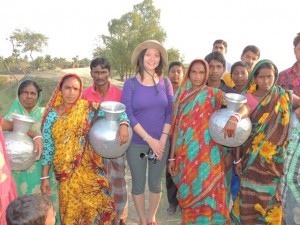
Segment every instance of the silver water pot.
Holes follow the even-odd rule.
[[[119,141],[116,137],[119,127],[119,123],[118,119],[120,114],[124,112],[126,108],[124,104],[118,102],[112,101],[105,101],[100,104],[100,109],[105,112],[105,117],[98,120],[93,124],[90,130],[89,135],[90,142],[95,152],[102,157],[107,158],[116,158],[121,156],[125,153],[128,148],[132,138],[132,130],[130,126],[128,128],[129,134],[129,138],[127,142],[120,147]]]
[[[12,119],[13,117],[13,131],[5,132],[3,133],[4,135],[7,154],[11,165],[11,170],[16,171],[20,171],[29,169],[35,162],[36,154],[38,154],[34,152],[34,143],[32,139],[27,134],[28,130],[35,121],[34,119],[28,116],[17,114],[13,114]]]
[[[209,131],[213,140],[218,143],[225,146],[232,147],[236,147],[241,145],[247,140],[250,135],[252,128],[252,124],[249,118],[243,118],[237,125],[236,134],[235,132],[235,137],[224,138],[224,134],[223,129],[225,126],[231,115],[238,111],[238,110],[243,104],[247,102],[246,97],[242,95],[234,93],[225,93],[225,99],[227,103],[227,108],[220,109],[214,112],[211,116],[209,122]]]

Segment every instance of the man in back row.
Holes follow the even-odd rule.
[[[215,40],[214,44],[213,42],[213,47],[212,52],[217,52],[221,53],[224,57],[225,60],[225,54],[226,56],[228,46],[226,41],[225,41],[221,39],[217,39],[219,40]],[[223,74],[229,73],[231,69],[231,64],[227,61],[226,60],[226,65],[224,69],[224,73]]]
[[[111,159],[103,158],[103,163],[105,175],[108,180],[110,192],[113,198],[115,203],[115,207],[117,215],[113,222],[113,225],[126,225],[126,219],[128,215],[128,208],[127,193],[125,177],[125,155],[117,158]],[[99,103],[106,101],[114,101],[121,102],[122,94],[122,90],[114,86],[109,82],[109,78],[111,74],[111,66],[107,59],[98,57],[91,61],[90,66],[90,72],[92,79],[93,77],[94,84],[83,91],[82,98],[91,101]]]

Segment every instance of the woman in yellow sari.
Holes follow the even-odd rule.
[[[88,141],[87,134],[88,134],[92,119],[98,106],[80,98],[82,89],[82,83],[80,78],[75,74],[66,74],[61,80],[50,100],[46,107],[42,125],[42,129],[44,140],[44,151],[42,157],[43,170],[42,171],[42,191],[45,193],[50,193],[50,186],[48,173],[51,165],[53,165],[56,177],[59,182],[59,200],[61,220],[62,224],[70,225],[109,224],[115,216],[114,203],[108,191],[108,183],[104,175],[102,165],[102,158],[94,153]],[[120,139],[122,144],[126,142],[128,138],[128,130],[126,124],[122,123],[119,130]],[[120,120],[127,119],[125,113],[120,116]],[[104,112],[100,110],[97,116],[104,116]]]

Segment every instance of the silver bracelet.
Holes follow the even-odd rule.
[[[242,159],[241,158],[237,161],[234,160],[233,163],[235,165],[241,162]]]
[[[168,161],[175,161],[177,159],[173,158],[169,158]]]
[[[43,137],[41,136],[35,136],[33,139],[34,142],[37,138],[42,138],[43,140]]]
[[[41,180],[48,179],[49,179],[49,176],[45,176],[40,178]]]
[[[129,123],[125,121],[122,122],[121,123],[120,121],[119,126],[123,125],[127,125],[125,126],[129,127]]]

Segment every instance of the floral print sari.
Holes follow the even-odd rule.
[[[232,214],[236,224],[281,224],[282,216],[282,203],[275,198],[275,191],[278,186],[281,177],[283,173],[283,164],[286,153],[288,126],[289,128],[289,118],[291,107],[290,94],[280,87],[275,85],[278,74],[276,66],[270,60],[261,60],[254,68],[246,86],[247,94],[251,94],[256,88],[254,81],[254,74],[262,65],[268,63],[273,65],[275,69],[275,81],[272,87],[269,91],[262,99],[250,115],[252,126],[252,131],[247,141],[241,146],[242,154],[242,163],[243,169],[240,184],[240,191],[234,203]]]

